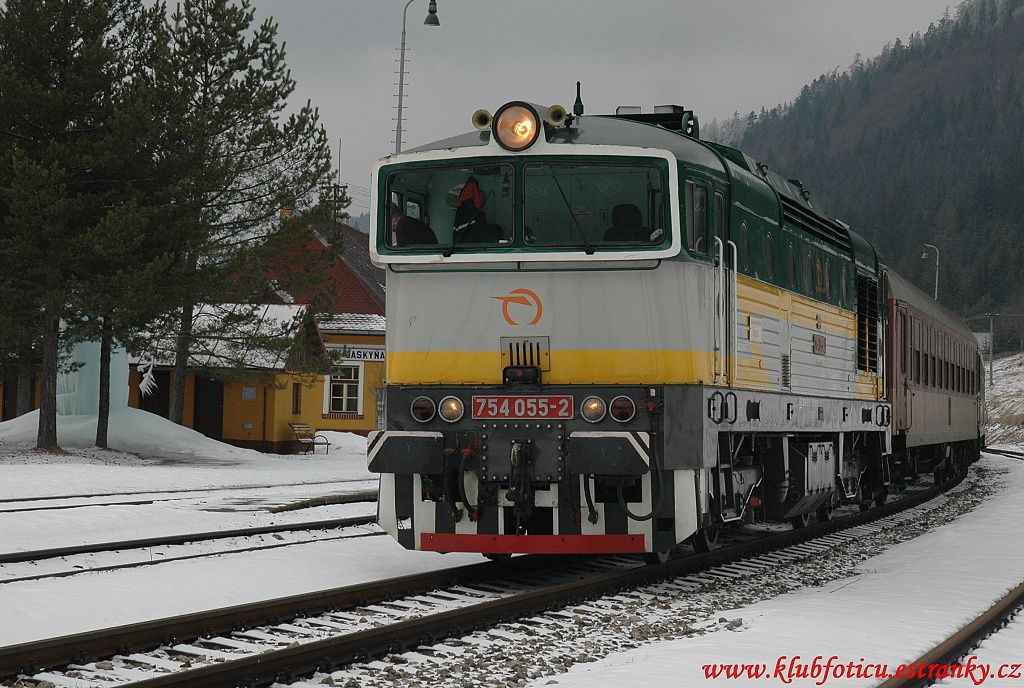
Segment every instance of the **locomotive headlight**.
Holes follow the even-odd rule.
[[[592,396],[585,399],[580,406],[580,412],[585,420],[592,423],[596,423],[604,418],[607,410],[606,403],[600,397]]]
[[[539,116],[530,105],[519,102],[514,102],[503,105],[495,114],[493,122],[493,132],[499,144],[504,148],[511,151],[521,151],[533,145],[537,138],[540,130]]]
[[[464,406],[462,401],[456,397],[449,396],[442,399],[440,403],[438,412],[442,419],[450,423],[453,423],[461,419],[464,413]]]

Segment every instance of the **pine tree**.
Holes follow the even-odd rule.
[[[39,343],[42,386],[37,447],[57,447],[56,406],[56,380],[62,352],[72,342],[74,323],[80,319],[83,296],[93,288],[94,265],[106,251],[123,243],[126,224],[111,220],[120,210],[125,183],[109,150],[126,134],[116,126],[119,96],[134,75],[130,59],[144,35],[139,21],[146,13],[139,0],[11,0],[0,11],[0,138],[0,203],[5,231],[0,238],[0,252],[6,258],[0,268],[0,285],[15,297],[0,304],[8,320],[19,315],[24,323],[18,336],[20,344]]]
[[[277,26],[270,19],[255,27],[253,10],[248,0],[237,4],[226,0],[184,0],[169,21],[170,50],[157,69],[169,108],[167,140],[168,167],[174,182],[175,223],[181,244],[175,258],[175,277],[189,295],[176,302],[170,324],[177,340],[171,387],[170,419],[182,422],[184,382],[193,338],[193,320],[197,303],[249,303],[267,287],[258,268],[260,247],[279,227],[281,209],[304,207],[325,180],[330,168],[330,150],[316,110],[308,104],[295,114],[284,117],[286,102],[296,86],[284,62],[284,46],[276,43]]]

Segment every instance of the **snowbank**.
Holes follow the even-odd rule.
[[[258,486],[302,483],[376,480],[366,469],[365,438],[348,433],[334,432],[326,433],[332,443],[330,454],[296,455],[272,455],[233,446],[208,438],[200,433],[140,409],[124,408],[111,414],[109,432],[110,451],[94,448],[96,416],[62,416],[58,418],[58,442],[68,453],[54,454],[34,451],[39,411],[0,423],[0,499],[92,494],[128,491],[158,491],[233,486]]]

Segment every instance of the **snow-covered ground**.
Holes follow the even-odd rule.
[[[892,668],[911,662],[977,616],[1024,579],[1024,538],[1020,538],[1020,495],[1024,488],[1024,462],[988,455],[979,465],[1002,474],[997,495],[953,522],[898,545],[861,563],[856,575],[829,582],[820,587],[808,587],[739,609],[721,609],[699,625],[714,626],[717,615],[736,623],[719,625],[717,630],[684,639],[655,643],[604,657],[600,661],[575,665],[565,675],[539,678],[532,686],[588,687],[599,684],[625,688],[656,685],[764,686],[765,677],[708,680],[703,667],[718,664],[764,665],[772,672],[780,661],[810,664],[818,656],[824,663],[835,654],[834,664],[887,664]],[[834,673],[827,678],[793,678],[790,686],[871,686],[882,682],[863,678],[836,678]],[[1024,661],[1024,645],[1015,646],[1016,659],[999,661]],[[1010,685],[991,680],[984,685]],[[775,675],[773,686],[784,681]]]
[[[707,681],[703,667],[715,663],[764,664],[773,669],[780,657],[838,657],[842,662],[897,663],[910,661],[983,610],[1024,577],[1024,539],[1019,536],[1019,496],[1024,488],[1024,463],[989,455],[979,465],[995,485],[993,494],[969,512],[860,562],[852,574],[823,575],[820,582],[736,608],[720,608],[694,623],[692,636],[609,653],[608,648],[581,648],[580,659],[565,664],[566,672],[544,672],[533,686],[650,685],[767,685],[765,679]],[[275,513],[270,508],[314,497],[362,491],[376,483],[365,467],[365,439],[333,432],[331,453],[308,456],[267,455],[219,443],[146,412],[126,408],[112,416],[110,441],[113,451],[93,449],[94,418],[61,417],[59,439],[67,454],[44,454],[34,451],[36,413],[0,424],[0,552],[32,550],[55,546],[328,518],[369,512],[371,504],[340,504]],[[354,537],[188,559],[122,570],[0,584],[0,647],[65,634],[479,561],[479,556],[407,552],[387,537]],[[989,390],[990,443],[1019,446],[1024,440],[1024,355],[996,362],[996,386]],[[1007,656],[1022,631],[1019,623],[978,650],[1003,661],[1024,661]],[[832,678],[818,685],[868,686],[878,681]],[[628,618],[613,630],[624,635],[646,632]],[[22,563],[4,577],[22,577],[34,567]],[[815,685],[818,681],[794,679],[792,685]],[[38,573],[56,569],[49,561]]]
[[[365,468],[365,438],[347,433],[328,433],[332,442],[330,454],[298,455],[271,455],[218,442],[188,428],[176,425],[157,415],[136,409],[127,408],[111,414],[109,441],[111,451],[94,448],[95,418],[88,416],[59,417],[58,442],[69,453],[65,455],[41,453],[34,450],[38,419],[37,411],[0,424],[0,499],[198,488],[256,486],[376,479]]]
[[[334,497],[350,493],[371,494],[376,487],[376,478],[365,469],[365,438],[347,433],[331,433],[332,453],[309,455],[270,455],[221,443],[148,412],[128,408],[111,415],[110,450],[92,448],[96,419],[88,417],[59,417],[59,439],[67,454],[47,454],[33,450],[38,412],[0,424],[0,553],[303,521],[373,513],[373,504],[343,504],[275,513],[270,509],[316,497]]]
[[[987,442],[990,447],[1005,447],[1024,444],[1024,354],[1018,354],[994,360],[993,365],[993,385],[989,386],[986,365],[986,390],[988,415]]]
[[[307,521],[373,513],[376,504],[366,501],[271,512],[281,505],[300,505],[308,499],[374,491],[377,478],[366,471],[365,438],[345,433],[328,433],[332,444],[329,455],[270,455],[227,445],[143,411],[127,408],[111,415],[110,451],[93,448],[94,417],[59,417],[58,437],[65,454],[47,454],[34,451],[37,412],[0,424],[0,553],[71,545]],[[479,561],[481,557],[408,552],[388,537],[344,537],[374,531],[373,526],[325,534],[336,539],[174,561],[135,568],[18,582],[4,580],[81,567],[90,568],[139,559],[138,553],[84,555],[68,560],[0,565],[0,646],[101,628]],[[146,550],[146,557],[186,556],[261,544],[247,539]],[[268,543],[301,538],[291,535],[263,538]]]

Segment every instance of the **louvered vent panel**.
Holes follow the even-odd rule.
[[[878,285],[875,279],[867,276],[857,275],[857,354],[858,370],[874,373],[878,372]]]
[[[513,366],[536,367],[543,371],[550,371],[550,350],[548,337],[501,337],[500,343],[502,362],[502,367]]]

